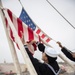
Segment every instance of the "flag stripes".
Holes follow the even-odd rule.
[[[29,27],[35,32],[35,34],[39,35],[40,37],[41,38],[47,43],[52,39],[46,35],[38,26],[34,24],[34,23],[27,13],[24,9],[23,7],[19,18]]]
[[[4,11],[7,11],[8,15],[9,15],[10,19],[12,22],[17,32],[19,37],[21,38],[22,36],[21,32],[25,33],[24,34],[24,38],[26,42],[29,41],[34,40],[39,41],[39,36],[36,36],[36,35],[33,30],[32,30],[24,23],[19,19],[21,18],[17,18],[9,9],[5,9]],[[12,30],[9,25],[8,22],[6,15],[5,16],[6,28],[7,28],[10,38],[15,42],[16,42],[14,36],[15,36],[13,32],[12,31]],[[32,52],[31,51],[31,53],[32,53]]]

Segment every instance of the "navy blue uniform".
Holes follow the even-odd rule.
[[[62,51],[70,60],[75,61],[75,57],[74,59],[72,55],[64,46],[62,49]]]
[[[53,71],[50,69],[48,65],[44,63],[41,63],[38,59],[34,58],[30,51],[29,50],[25,44],[24,46],[28,54],[33,65],[38,75],[55,75]],[[51,65],[56,73],[59,71],[59,67],[57,62],[56,61],[48,63],[50,65]],[[53,59],[51,58],[50,58],[51,60]],[[56,59],[56,58],[55,57],[55,59]]]

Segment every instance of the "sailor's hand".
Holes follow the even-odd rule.
[[[60,45],[58,46],[62,48],[64,46],[62,46],[61,42],[58,41],[57,44]]]
[[[32,44],[37,42],[34,40],[31,41]]]

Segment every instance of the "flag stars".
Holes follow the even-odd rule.
[[[27,22],[25,21],[24,21],[25,23]]]
[[[22,16],[20,19],[22,20]]]
[[[23,22],[27,24],[25,25],[27,25],[31,28],[33,29],[31,30],[35,30],[36,28],[35,24],[33,22],[28,15],[24,9],[23,8],[20,16],[20,17]]]
[[[30,23],[29,19],[28,22]]]
[[[25,17],[28,18],[28,16]]]
[[[33,29],[34,31],[36,27],[33,27]]]
[[[28,24],[28,20],[27,18],[27,22]]]
[[[25,14],[24,10],[23,13],[24,14]]]
[[[24,15],[24,20],[26,18]]]
[[[28,26],[30,27],[32,25],[29,24]]]
[[[33,25],[33,23],[30,24]]]
[[[29,22],[31,21],[30,19]]]

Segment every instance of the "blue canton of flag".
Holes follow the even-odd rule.
[[[19,18],[27,25],[34,31],[36,28],[36,26],[30,18],[24,9],[22,7],[22,11]]]

